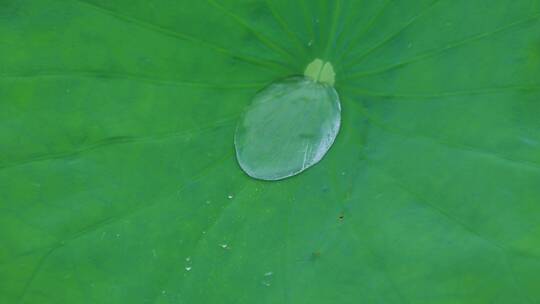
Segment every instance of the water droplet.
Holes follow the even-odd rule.
[[[233,195],[228,195],[227,197],[228,199],[232,199],[233,197]]]
[[[185,260],[187,261],[185,262],[190,262],[191,258],[189,257],[188,256]]]
[[[263,281],[262,284],[267,287],[271,286],[271,283],[269,282]]]
[[[220,247],[222,247],[224,249],[229,249],[228,245],[226,244],[221,244]]]
[[[272,276],[273,274],[273,272],[269,271],[271,272],[267,272],[263,275],[266,276]]]
[[[289,177],[300,173],[319,162],[331,147],[339,131],[341,116],[341,109],[338,95],[333,86],[335,79],[335,75],[332,65],[317,58],[307,66],[304,77],[295,77],[274,83],[258,93],[244,115],[236,130],[235,139],[236,156],[241,168],[251,177],[264,180],[277,180]]]
[[[186,272],[187,271],[189,271],[193,268],[190,266],[189,266],[185,267]]]
[[[164,290],[161,291],[162,294],[166,294],[166,291]]]
[[[311,39],[308,43],[308,47],[311,47],[312,46],[314,41],[312,40]]]

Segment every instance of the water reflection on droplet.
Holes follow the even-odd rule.
[[[267,287],[271,286],[272,277],[273,273],[272,271],[269,271],[263,274],[263,280],[261,281],[262,285],[266,286]]]

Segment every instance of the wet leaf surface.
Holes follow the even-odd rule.
[[[0,110],[0,303],[536,303],[540,302],[540,119],[540,82],[540,2],[536,0],[294,1],[215,0],[201,1],[115,1],[93,0],[56,1],[6,0],[0,6]],[[300,175],[277,182],[258,181],[245,175],[236,162],[233,140],[237,123],[255,95],[273,82],[301,74],[314,57],[333,63],[336,88],[343,108],[340,134],[322,161]]]

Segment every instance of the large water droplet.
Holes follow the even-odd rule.
[[[332,145],[339,131],[341,115],[339,97],[333,86],[335,76],[332,65],[316,58],[306,69],[304,77],[294,77],[271,84],[257,94],[238,125],[235,136],[235,144],[237,159],[242,169],[251,177],[264,180],[277,180],[296,175],[319,162]]]

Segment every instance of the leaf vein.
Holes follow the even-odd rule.
[[[370,71],[355,73],[352,74],[345,79],[358,79],[369,76],[376,75],[397,69],[439,55],[449,51],[450,50],[463,46],[473,42],[481,40],[503,32],[538,19],[540,14],[536,14],[530,17],[516,21],[494,30],[474,35],[467,38],[450,43],[440,48],[436,48],[425,52],[409,59],[377,69]]]

